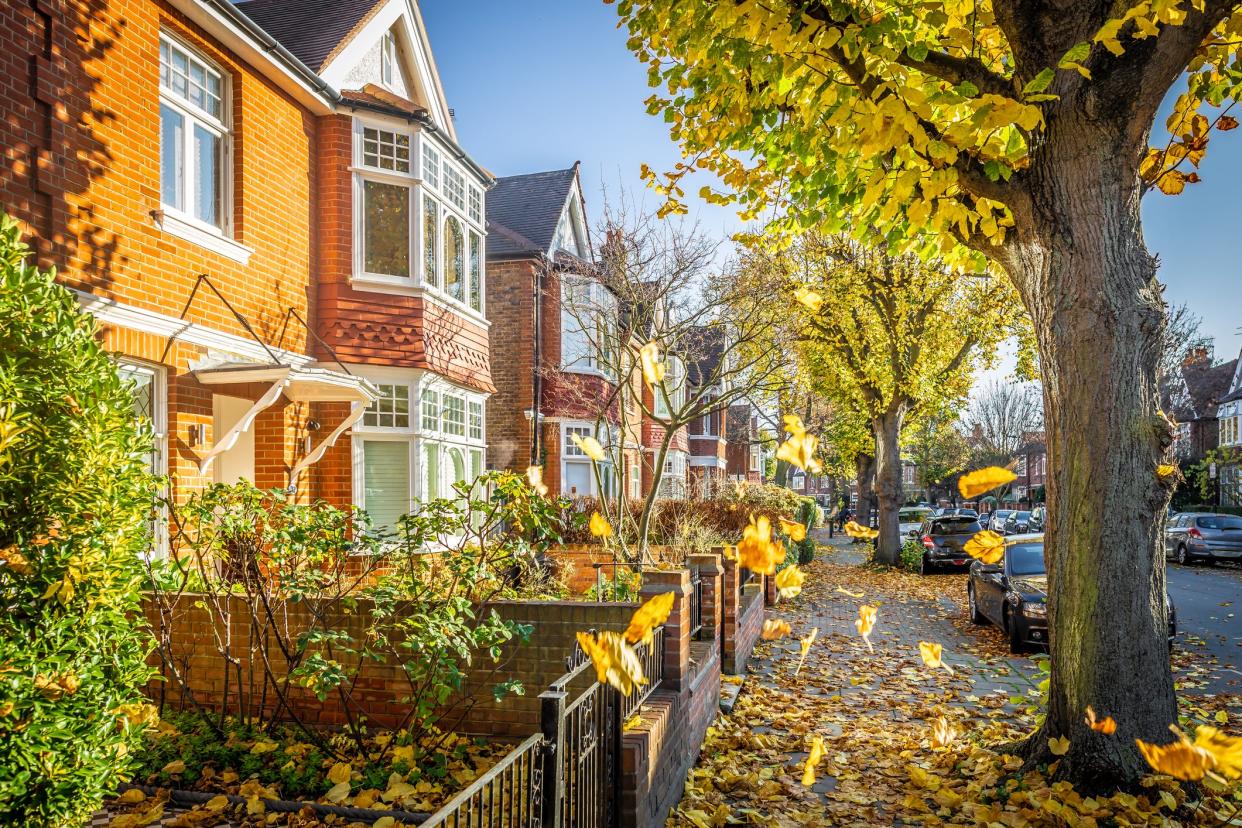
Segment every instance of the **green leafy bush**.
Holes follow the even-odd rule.
[[[149,448],[135,426],[132,397],[96,338],[94,320],[81,310],[73,295],[25,261],[28,253],[13,219],[0,216],[0,604],[0,825],[78,826],[127,775],[151,712],[139,691],[151,676],[146,661],[151,642],[140,626],[139,594],[156,482],[144,468],[143,455]]]
[[[815,541],[810,537],[810,530],[817,528],[819,520],[819,509],[812,498],[803,498],[799,504],[794,520],[807,528],[808,535],[802,541],[792,544],[797,554],[797,562],[804,565],[810,563],[814,558],[816,547]]]
[[[901,550],[900,559],[901,567],[914,572],[920,571],[925,549],[922,543],[916,540],[906,540],[903,544]]]

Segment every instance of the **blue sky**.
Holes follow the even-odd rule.
[[[421,7],[462,145],[484,166],[499,176],[567,167],[580,160],[591,221],[598,219],[606,186],[611,201],[624,189],[654,207],[657,196],[643,190],[637,176],[640,163],[666,170],[681,157],[662,120],[646,114],[643,102],[650,94],[645,69],[625,47],[626,32],[617,29],[615,7],[595,0],[423,0]],[[1166,299],[1187,304],[1203,319],[1203,333],[1215,337],[1217,358],[1232,359],[1242,346],[1242,266],[1238,249],[1242,240],[1242,215],[1236,197],[1242,190],[1242,130],[1216,135],[1200,171],[1205,181],[1188,187],[1179,197],[1148,194],[1143,207],[1146,242],[1161,261],[1160,278],[1167,284]],[[692,200],[692,215],[705,231],[723,237],[741,227],[732,211]],[[703,175],[686,192],[715,180]]]

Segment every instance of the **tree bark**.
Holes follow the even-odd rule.
[[[1133,740],[1168,742],[1168,727],[1177,717],[1168,653],[1163,523],[1170,492],[1155,474],[1172,440],[1171,425],[1159,412],[1156,376],[1165,313],[1155,263],[1143,244],[1139,212],[1140,186],[1134,169],[1147,136],[1138,144],[1085,105],[1079,116],[1054,121],[1045,140],[1053,143],[1030,170],[1031,214],[1018,221],[1018,235],[1004,260],[1033,319],[1043,371],[1048,468],[1045,552],[1049,575],[1049,618],[1052,670],[1045,723],[1024,745],[1029,763],[1051,760],[1047,738],[1066,736],[1071,745],[1056,774],[1091,788],[1133,787],[1148,770]],[[1087,705],[1119,723],[1114,737],[1093,732],[1083,721]]]
[[[872,455],[860,452],[856,457],[855,462],[858,493],[855,521],[865,526],[869,525],[871,513],[874,505],[875,459]]]
[[[902,478],[899,440],[904,413],[901,407],[872,418],[872,429],[875,440],[876,454],[875,486],[874,492],[878,505],[877,527],[879,532],[876,542],[876,560],[895,567],[900,561],[901,543],[898,514],[901,503]]]

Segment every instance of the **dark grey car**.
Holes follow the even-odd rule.
[[[949,515],[930,518],[924,522],[919,531],[920,541],[925,548],[920,565],[920,574],[927,574],[936,569],[951,566],[961,569],[969,566],[971,559],[964,550],[965,543],[982,529],[975,517],[966,515]]]
[[[1205,560],[1211,563],[1217,560],[1242,560],[1242,517],[1220,514],[1182,513],[1170,517],[1166,525],[1165,535],[1166,555],[1176,560],[1179,564],[1188,565],[1197,560]]]

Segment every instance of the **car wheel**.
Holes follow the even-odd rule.
[[[1185,545],[1179,545],[1176,554],[1176,562],[1181,565],[1185,566],[1189,565],[1192,559],[1187,552]]]
[[[987,618],[979,611],[973,585],[968,584],[968,609],[971,621],[975,624],[982,625],[987,623]]]
[[[1026,645],[1020,635],[1016,621],[1007,607],[1004,613],[1005,630],[1008,635],[1010,652],[1014,654],[1023,654],[1026,650]]]

